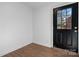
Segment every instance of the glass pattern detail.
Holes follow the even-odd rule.
[[[57,29],[61,29],[61,11],[58,11],[57,14]]]
[[[71,22],[72,18],[72,10],[73,9],[69,8],[67,10],[67,29],[71,29],[72,28],[71,24],[72,26],[72,20]]]
[[[63,10],[62,11],[62,17],[61,15],[62,19],[61,21],[62,25],[61,23],[62,29],[66,29],[66,9],[65,9]]]
[[[72,20],[71,22],[72,18],[71,15],[72,17],[72,8],[66,8],[68,9],[58,10],[57,13],[57,29],[71,29],[72,28],[71,24],[72,26]]]

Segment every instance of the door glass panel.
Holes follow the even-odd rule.
[[[72,14],[72,8],[68,8],[67,11],[67,29],[71,29],[72,27],[72,16],[71,18]]]
[[[57,13],[57,29],[61,29],[61,12],[60,9]]]
[[[62,10],[62,20],[61,21],[62,25],[62,29],[66,29],[66,9]]]
[[[71,29],[72,27],[72,16],[71,18],[72,14],[72,8],[66,8],[68,9],[58,10],[57,13],[57,29]]]

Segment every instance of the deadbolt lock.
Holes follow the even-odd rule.
[[[74,27],[74,29],[77,29],[77,27]]]

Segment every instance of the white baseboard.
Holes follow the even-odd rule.
[[[33,43],[43,46],[51,48],[51,46],[46,44],[39,43],[33,42]]]

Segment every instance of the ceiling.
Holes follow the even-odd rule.
[[[59,6],[60,4],[60,6],[72,3],[75,3],[73,2],[0,2],[0,5],[7,5],[11,4],[9,5],[14,4],[15,5],[19,4],[23,4],[28,6],[32,8],[40,8],[40,7],[52,5],[54,7],[55,6]]]
[[[42,7],[48,5],[52,5],[50,4],[55,5],[63,5],[61,4],[66,5],[66,4],[75,3],[73,2],[24,2],[25,4],[33,8],[37,8]]]

